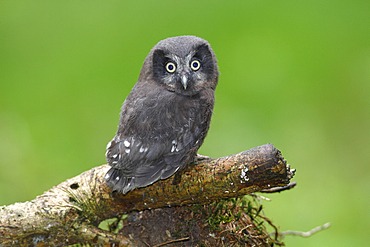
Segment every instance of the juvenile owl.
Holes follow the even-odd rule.
[[[145,60],[137,82],[123,104],[120,115],[120,119],[117,133],[107,146],[106,158],[111,167],[105,177],[108,184],[113,190],[124,194],[138,187],[144,187],[153,183],[160,179],[166,179],[193,161],[208,131],[214,104],[214,93],[218,80],[219,73],[215,54],[206,40],[193,36],[179,36],[162,40],[152,48]]]

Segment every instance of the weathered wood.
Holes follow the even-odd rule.
[[[24,245],[26,246],[39,243],[56,246],[62,246],[68,244],[88,242],[98,244],[118,243],[122,246],[131,246],[131,241],[125,237],[102,230],[97,227],[101,221],[123,213],[173,206],[179,206],[191,204],[205,204],[225,198],[232,198],[267,189],[287,185],[294,174],[294,170],[290,170],[280,152],[270,143],[238,154],[216,159],[207,159],[188,167],[182,174],[180,183],[173,185],[173,177],[157,182],[150,186],[132,191],[124,195],[111,192],[104,181],[104,176],[109,168],[108,164],[93,168],[52,188],[32,201],[0,207],[0,246]]]

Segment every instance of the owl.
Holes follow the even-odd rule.
[[[179,36],[165,39],[156,44],[146,57],[137,82],[123,104],[121,111],[117,133],[107,146],[106,158],[111,167],[105,177],[107,183],[113,190],[124,194],[136,188],[147,186],[159,180],[168,178],[185,167],[193,161],[208,131],[214,104],[214,93],[217,85],[219,72],[215,55],[209,44],[206,40],[193,36]]]

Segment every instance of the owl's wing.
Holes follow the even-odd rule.
[[[143,187],[153,183],[158,180],[168,178],[184,165],[192,159],[200,145],[198,140],[201,136],[199,127],[192,130],[183,128],[182,132],[176,132],[176,136],[171,137],[167,136],[153,140],[141,140],[136,137],[127,137],[120,139],[116,137],[107,145],[107,159],[111,167],[106,176],[107,183],[115,190],[125,193],[138,187]]]
[[[137,187],[141,187],[150,184],[150,181],[158,180],[160,176],[159,172],[165,167],[165,163],[159,161],[158,157],[160,157],[162,152],[161,149],[164,149],[163,145],[144,144],[143,141],[133,137],[126,137],[118,140],[116,136],[108,145],[107,152],[107,157],[109,164],[113,167],[107,172],[106,179],[109,185],[115,190],[125,193]],[[152,170],[152,174],[148,174],[150,170]]]

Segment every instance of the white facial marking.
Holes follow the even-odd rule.
[[[119,155],[115,154],[111,157],[116,158],[117,158],[117,156]]]

